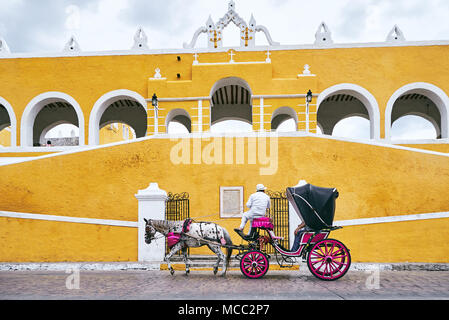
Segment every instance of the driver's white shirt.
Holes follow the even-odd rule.
[[[266,214],[266,210],[270,208],[270,204],[271,202],[270,198],[266,193],[262,192],[256,192],[250,196],[248,201],[246,205],[250,209],[250,213],[255,216],[263,216]]]

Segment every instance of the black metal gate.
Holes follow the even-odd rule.
[[[267,191],[266,193],[270,196],[271,200],[271,207],[269,210],[269,215],[273,222],[275,235],[281,237],[284,239],[279,241],[282,247],[290,250],[289,231],[289,203],[285,192],[279,192]],[[269,254],[275,251],[272,246],[267,246],[266,249]]]
[[[189,202],[189,193],[185,192],[177,194],[170,193],[168,195],[166,202],[165,219],[171,221],[182,221],[190,217]],[[166,255],[169,251],[169,249],[166,242]]]

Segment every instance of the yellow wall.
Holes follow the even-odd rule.
[[[270,190],[283,190],[303,179],[315,185],[335,187],[341,192],[337,204],[336,220],[344,220],[449,211],[449,157],[392,148],[310,137],[299,138],[282,137],[277,140],[278,146],[277,170],[275,174],[262,176],[260,169],[268,167],[259,161],[254,164],[198,164],[173,164],[169,155],[180,142],[163,139],[146,139],[142,141],[70,154],[60,155],[24,163],[0,167],[0,210],[75,217],[137,221],[137,201],[134,196],[138,190],[146,188],[150,182],[157,182],[162,189],[172,192],[190,192],[191,217],[211,216],[206,221],[219,220],[219,186],[243,186],[246,200],[253,191],[257,183],[264,183]],[[97,261],[135,260],[135,243],[121,246],[115,254],[108,249],[114,244],[116,233],[124,232],[129,239],[137,235],[135,230],[86,226],[74,224],[23,222],[0,217],[1,228],[0,239],[4,245],[0,261],[33,261],[41,259],[47,261],[65,261],[73,258],[72,252],[79,252],[81,257]],[[348,227],[331,235],[345,241],[352,250],[354,261],[373,262],[449,262],[448,253],[447,219],[429,221],[383,224],[360,227]],[[27,250],[25,241],[10,240],[28,237],[39,239],[39,246],[54,249],[37,250],[34,244]],[[218,222],[230,231],[239,224],[239,219],[225,219]],[[74,249],[66,254],[54,242],[62,238],[66,240],[64,245],[71,245]],[[384,255],[374,250],[376,237],[387,247]],[[192,146],[201,142],[203,152],[212,141],[193,139]],[[233,241],[240,243],[239,237],[232,235]],[[40,223],[45,225],[41,238]],[[95,244],[94,252],[85,252]],[[413,246],[420,246],[418,256]],[[53,168],[49,172],[40,168]],[[245,139],[245,151],[249,142]],[[429,239],[438,239],[437,244]],[[21,223],[28,227],[21,229]],[[422,241],[414,245],[414,241]]]
[[[86,143],[88,142],[88,121],[91,109],[97,100],[104,94],[113,90],[126,89],[137,92],[145,98],[150,98],[154,92],[161,98],[190,97],[208,97],[214,83],[224,77],[239,77],[248,82],[254,95],[284,94],[304,94],[310,89],[316,94],[336,84],[347,83],[356,84],[371,92],[378,102],[380,110],[381,135],[384,135],[384,115],[387,102],[396,90],[407,84],[417,82],[428,82],[449,93],[449,81],[445,73],[434,70],[449,70],[449,60],[440,58],[448,55],[449,46],[405,46],[288,50],[276,50],[271,52],[272,63],[230,64],[216,64],[229,62],[228,52],[200,53],[199,62],[211,64],[192,66],[193,55],[189,53],[169,54],[96,56],[1,59],[0,86],[0,95],[12,105],[18,121],[17,128],[20,128],[20,119],[27,104],[37,95],[50,91],[58,91],[71,95],[80,105],[85,117]],[[235,62],[263,62],[266,58],[266,51],[237,51]],[[303,97],[287,103],[281,99],[269,102],[274,106],[288,106],[296,108],[298,104],[304,104]],[[305,64],[309,64],[315,77],[298,78]],[[155,68],[160,68],[162,76],[167,80],[147,80],[153,76]],[[171,103],[164,103],[165,115],[172,109]],[[191,116],[198,112],[189,105],[187,110]],[[20,141],[20,132],[17,132],[17,141]],[[30,83],[28,79],[40,79]],[[163,117],[159,123],[165,123]],[[177,79],[178,72],[182,78]],[[179,54],[181,61],[176,60]]]
[[[0,131],[0,146],[7,147],[9,147],[11,144],[11,133],[9,130],[5,129],[4,129]]]
[[[129,133],[128,135],[129,137],[128,141],[129,140],[136,138],[135,137],[131,129],[128,125],[124,125],[118,122],[116,127],[114,124],[108,125],[104,127],[100,130],[100,140],[99,138],[100,145],[105,144],[107,144],[117,142],[125,141],[123,130],[124,131],[126,127]]]
[[[0,247],[1,262],[58,262],[109,261],[137,261],[137,229],[133,228],[106,226],[47,221],[7,218],[0,218],[0,228],[3,239],[8,239],[7,244]]]

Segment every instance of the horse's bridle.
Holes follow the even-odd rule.
[[[145,228],[145,242],[148,244],[150,244],[155,238],[156,231],[152,236],[149,236],[150,230],[150,228],[148,224],[147,224]]]

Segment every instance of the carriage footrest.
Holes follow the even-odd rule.
[[[245,235],[244,232],[239,229],[234,229],[235,232],[243,239],[247,241],[252,241],[253,239],[254,238],[250,235]]]

